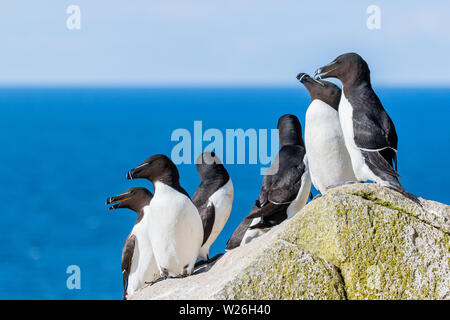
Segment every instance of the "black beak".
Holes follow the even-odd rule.
[[[302,83],[304,83],[308,77],[309,78],[311,77],[308,74],[304,73],[300,73],[297,75],[297,79]]]
[[[314,82],[322,86],[322,87],[326,86],[321,82],[311,77],[308,74],[304,73],[300,73],[297,75],[297,79],[303,84],[307,83],[314,84]]]
[[[111,204],[116,203],[108,208],[110,210],[121,208],[121,203],[129,199],[130,198],[130,194],[131,193],[127,192],[126,193],[119,195],[107,198],[106,202],[106,206],[107,205]]]
[[[134,169],[130,170],[127,172],[126,178],[129,180],[130,180],[134,179],[133,175],[134,173]]]
[[[142,173],[143,169],[150,165],[149,164],[149,163],[144,162],[144,163],[138,166],[133,169],[129,170],[126,176],[127,179],[130,180],[142,178],[146,178],[144,177],[142,177]]]
[[[334,70],[336,69],[336,62],[334,61],[329,64],[322,67],[316,70],[314,76],[315,79],[322,79],[327,78],[329,73]]]
[[[320,75],[323,73],[323,69],[321,68],[320,68],[316,70],[314,74],[314,78],[317,79],[321,79]]]

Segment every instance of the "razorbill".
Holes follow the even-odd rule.
[[[245,219],[250,221],[243,221],[233,234],[227,244],[228,250],[249,242],[258,236],[267,231],[272,227],[293,216],[305,205],[310,194],[311,182],[300,122],[296,116],[287,114],[281,117],[278,122],[279,138],[281,147],[271,166],[267,171],[264,177],[259,197],[256,201],[250,213]]]
[[[174,276],[186,276],[191,274],[202,245],[203,237],[203,230],[202,221],[198,211],[186,192],[179,184],[179,173],[174,163],[166,155],[153,155],[140,165],[127,173],[127,179],[135,179],[142,178],[151,181],[154,186],[154,196],[149,206],[144,207],[145,213],[149,215],[150,227],[148,232],[161,277]]]
[[[350,155],[354,173],[357,179],[362,182],[369,180],[383,185],[392,187],[400,191],[405,191],[398,180],[397,165],[397,159],[396,155],[398,140],[394,124],[382,105],[378,97],[372,89],[368,64],[357,53],[347,53],[338,57],[329,64],[320,68],[316,72],[316,77],[321,78],[335,77],[343,83],[343,91],[339,106],[339,117],[346,145]]]
[[[201,183],[192,198],[192,201],[198,210],[202,220],[204,233],[202,246],[200,250],[199,259],[209,261],[209,249],[216,239],[224,227],[230,215],[233,201],[233,185],[228,173],[218,157],[212,152],[204,152],[198,158],[196,162],[197,170],[201,180]]]
[[[127,208],[136,212],[138,216],[132,230],[127,238],[123,247],[121,262],[121,267],[123,278],[124,293],[123,298],[125,299],[143,286],[147,282],[151,282],[158,278],[159,272],[148,233],[150,221],[149,215],[145,214],[144,208],[149,205],[153,197],[152,193],[145,188],[136,187],[132,188],[121,194],[107,199],[106,204],[114,204],[108,208],[111,210],[122,208]]]
[[[324,195],[329,187],[342,184],[347,182],[356,181],[352,166],[351,159],[346,147],[339,119],[338,108],[341,95],[341,91],[339,87],[329,81],[317,80],[304,73],[299,73],[297,79],[308,89],[312,101],[306,112],[305,119],[305,144],[312,184]]]

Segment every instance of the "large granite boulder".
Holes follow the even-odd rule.
[[[213,264],[185,279],[170,279],[145,287],[131,298],[136,299],[450,299],[450,207],[439,203],[418,198],[411,195],[406,196],[396,191],[373,184],[354,184],[330,190],[326,195],[312,201],[290,220],[283,223],[261,237],[246,245],[228,252]]]

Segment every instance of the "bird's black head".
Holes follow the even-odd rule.
[[[292,145],[304,145],[302,137],[302,131],[300,123],[298,119],[295,115],[287,114],[279,118],[277,127],[279,131],[279,138],[281,146]]]
[[[140,213],[145,206],[149,204],[153,196],[151,192],[145,188],[139,187],[134,187],[119,195],[111,197],[106,200],[106,205],[114,204],[108,208],[111,210],[122,208],[127,208],[132,210],[138,213]]]
[[[338,110],[338,108],[341,96],[341,89],[337,86],[331,82],[322,80],[318,80],[311,77],[305,73],[300,73],[296,78],[306,87],[310,94],[312,101],[316,99],[320,100],[326,103],[332,107],[336,110]]]
[[[213,152],[204,152],[197,158],[196,163],[197,170],[202,182],[208,179],[221,179],[228,180],[229,177],[227,172],[218,156]]]
[[[321,79],[333,77],[339,79],[344,85],[348,85],[357,84],[365,81],[370,83],[370,71],[368,65],[361,56],[355,53],[347,53],[337,57],[337,58],[330,63],[318,69],[315,73],[316,79]]]
[[[160,181],[166,182],[167,181],[171,182],[174,181],[178,182],[179,178],[178,170],[175,165],[167,156],[160,154],[156,155],[153,155],[142,163],[142,164],[131,170],[127,174],[127,179],[140,179],[138,178],[146,179],[153,182]]]

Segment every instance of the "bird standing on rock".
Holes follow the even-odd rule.
[[[148,233],[151,222],[149,216],[144,210],[150,203],[153,197],[152,193],[145,188],[136,187],[138,188],[132,188],[121,194],[107,199],[106,204],[114,204],[108,208],[111,210],[125,208],[135,211],[138,215],[136,222],[124,245],[122,253],[121,266],[123,278],[124,293],[123,298],[125,299],[134,293],[139,289],[147,282],[155,281],[158,277],[158,268]]]
[[[175,165],[167,156],[159,154],[149,158],[136,168],[129,171],[127,175],[127,179],[136,179],[140,178],[150,180],[154,185],[154,196],[149,206],[144,208],[145,214],[149,214],[150,224],[149,235],[154,253],[160,272],[161,277],[165,278],[169,276],[186,276],[191,274],[200,251],[204,235],[202,221],[198,211],[186,192],[179,184],[179,174]]]
[[[338,109],[341,96],[341,91],[339,87],[329,81],[317,80],[304,73],[300,73],[297,78],[309,91],[311,98],[311,103],[306,111],[305,120],[305,144],[312,183],[321,194],[325,194],[328,188],[348,182],[352,181],[356,181],[350,157],[346,147],[344,138],[339,119]]]
[[[202,219],[204,232],[204,236],[199,258],[209,262],[209,249],[216,239],[224,227],[229,217],[231,212],[234,194],[233,185],[230,177],[227,171],[219,159],[214,152],[204,152],[198,158],[196,162],[197,171],[201,179],[201,183],[197,189],[192,199],[193,203],[197,208]]]
[[[381,103],[371,86],[369,66],[362,57],[355,53],[347,53],[338,57],[329,64],[320,68],[316,72],[316,77],[320,79],[333,77],[339,79],[343,86],[343,92],[339,105],[339,117],[344,136],[346,146],[351,158],[354,173],[357,179],[362,182],[369,180],[385,186],[393,187],[403,193],[404,189],[398,180],[397,165],[397,149],[398,139],[394,124]]]
[[[237,228],[227,244],[227,249],[229,250],[249,242],[283,221],[289,219],[297,213],[306,203],[310,194],[311,182],[304,143],[302,137],[302,132],[300,123],[297,117],[293,115],[288,114],[281,116],[278,122],[279,138],[281,147],[273,163],[264,176],[262,186],[259,197],[256,201],[250,213],[242,223]]]

